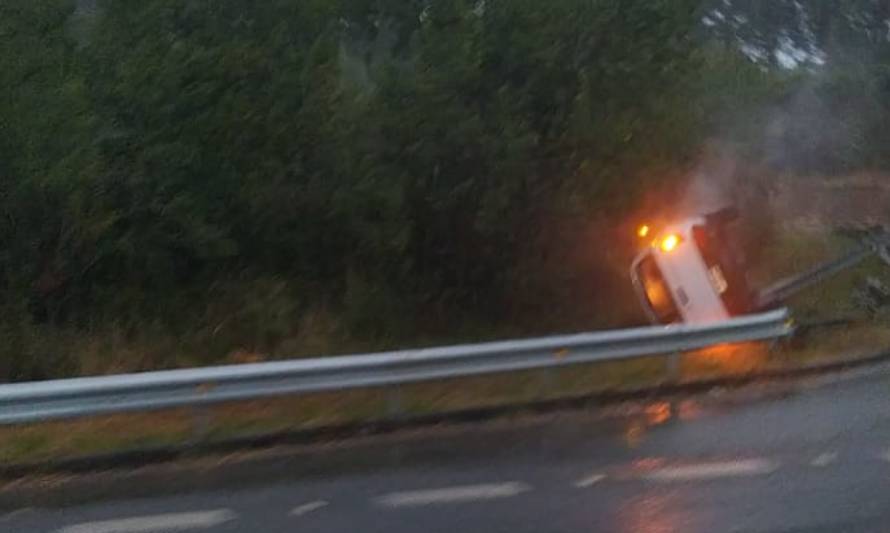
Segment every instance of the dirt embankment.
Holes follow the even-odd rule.
[[[890,174],[857,174],[843,177],[822,178],[818,177],[804,178],[800,177],[779,179],[769,187],[769,200],[772,213],[779,214],[776,220],[789,230],[803,230],[821,231],[830,227],[883,225],[890,228]]]

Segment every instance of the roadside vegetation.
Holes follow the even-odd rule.
[[[890,168],[890,55],[883,3],[848,1],[703,2],[690,0],[267,0],[262,2],[177,0],[28,0],[0,4],[0,311],[0,382],[209,364],[624,326],[643,322],[625,277],[636,222],[682,204],[691,177],[700,175],[707,146],[718,146],[738,164],[714,177],[759,222],[749,239],[778,241],[770,227],[781,215],[763,210],[771,179],[780,174],[800,179]]]

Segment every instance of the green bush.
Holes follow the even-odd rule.
[[[2,378],[20,379],[292,355],[510,334],[527,334],[628,324],[639,318],[624,277],[633,244],[617,231],[651,191],[679,190],[678,182],[694,166],[703,139],[756,107],[789,93],[797,78],[762,69],[738,52],[700,35],[703,7],[693,0],[428,0],[270,0],[263,2],[155,0],[100,0],[92,13],[68,0],[34,0],[0,5],[0,87],[0,298],[4,302]],[[762,125],[754,119],[730,141],[757,153],[750,134]]]

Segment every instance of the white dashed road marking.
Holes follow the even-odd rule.
[[[302,516],[327,506],[329,502],[323,501],[314,501],[298,506],[291,510],[290,515],[295,516]]]
[[[434,504],[454,503],[494,499],[511,497],[532,490],[529,485],[519,482],[508,482],[499,484],[484,484],[405,492],[397,492],[378,497],[377,502],[382,505],[395,508],[399,507],[422,506]]]
[[[208,529],[233,520],[238,517],[235,513],[227,509],[207,511],[163,514],[114,520],[90,522],[66,527],[59,530],[59,533],[153,533],[162,532],[167,533],[201,529]]]
[[[881,455],[880,453],[880,458],[887,462],[890,462],[890,449],[887,450],[885,450]]]
[[[579,489],[583,488],[587,488],[604,480],[607,477],[603,474],[594,474],[579,480],[575,482],[574,486]]]
[[[763,475],[771,473],[779,467],[777,463],[764,459],[750,459],[715,463],[706,463],[662,468],[645,473],[641,477],[648,480],[666,482],[714,479],[728,477],[741,477]]]
[[[815,467],[826,467],[833,463],[837,460],[838,454],[835,452],[828,452],[819,455],[812,460],[810,464]]]

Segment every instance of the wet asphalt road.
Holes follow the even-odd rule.
[[[72,507],[21,509],[0,518],[1,532],[117,533],[182,531],[251,532],[520,533],[573,532],[890,532],[890,371],[881,369],[833,383],[794,389],[721,394],[669,404],[660,402],[613,408],[605,413],[580,413],[431,434],[367,445],[358,450],[320,451],[299,459],[329,465],[310,476],[284,474],[275,481],[178,494],[175,475],[164,495],[138,499],[119,499]],[[338,454],[362,454],[364,467],[355,469],[353,461],[330,459]]]

